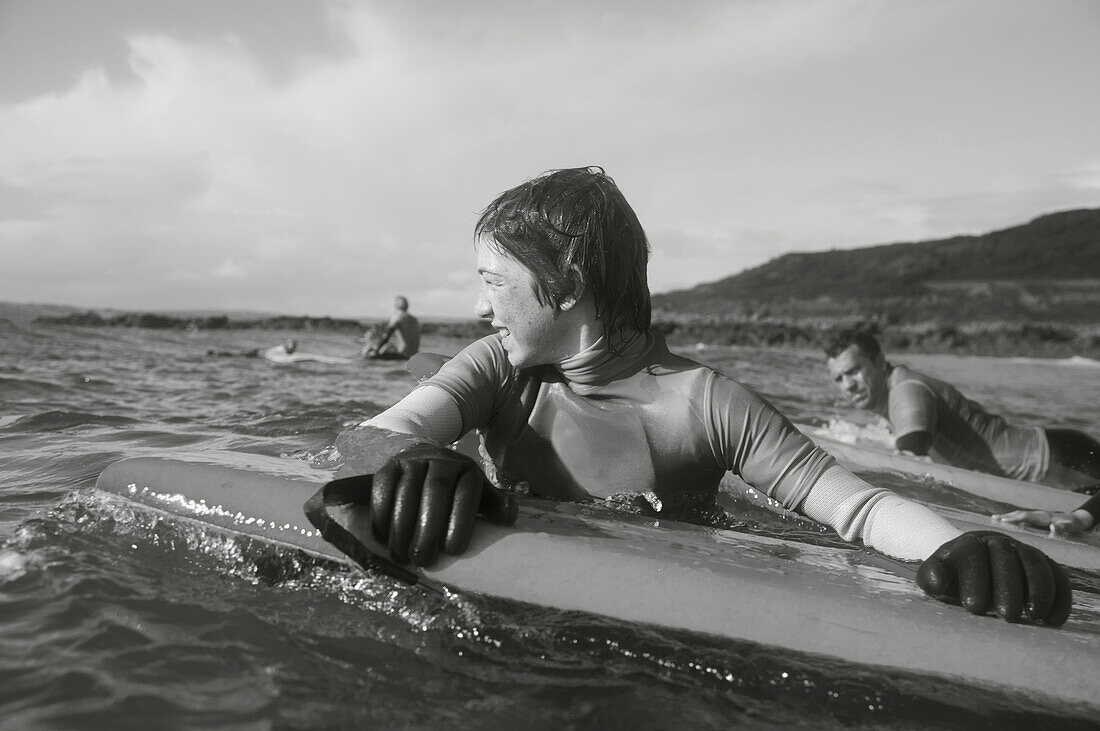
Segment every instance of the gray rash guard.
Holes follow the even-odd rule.
[[[457,401],[464,432],[477,428],[504,484],[526,483],[534,495],[563,499],[603,497],[625,492],[651,492],[669,507],[697,494],[713,494],[727,469],[788,507],[796,507],[833,459],[798,431],[766,401],[743,386],[694,361],[670,353],[660,335],[635,338],[620,356],[599,348],[586,351],[557,365],[517,372],[509,363],[499,337],[493,335],[476,342],[442,367],[426,384],[442,388]]]
[[[1009,425],[1002,417],[987,412],[978,404],[966,398],[951,385],[902,366],[895,366],[889,375],[887,416],[896,439],[918,431],[931,435],[933,440],[929,454],[935,461],[995,475],[1036,482],[1045,478],[1049,463],[1049,445],[1042,427],[1021,428]]]
[[[613,355],[601,342],[558,364],[517,371],[510,365],[499,336],[491,335],[467,347],[400,402],[362,426],[420,436],[445,445],[473,429],[480,431],[496,484],[511,488],[523,483],[533,495],[562,499],[646,494],[655,509],[672,516],[712,504],[722,477],[728,469],[781,503],[831,527],[847,540],[859,539],[896,558],[923,559],[960,532],[925,507],[862,481],[838,465],[757,394],[702,364],[669,352],[662,337],[651,333],[628,342],[623,352]],[[376,442],[367,435],[361,445],[355,432],[341,436],[348,474],[374,469]]]

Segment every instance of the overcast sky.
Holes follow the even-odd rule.
[[[136,309],[243,309],[332,316],[384,316],[397,292],[407,295],[417,315],[471,316],[476,284],[471,232],[478,213],[497,193],[547,169],[598,163],[606,168],[632,202],[652,242],[651,288],[661,292],[722,278],[780,254],[985,232],[1057,210],[1100,206],[1100,1],[1014,0],[769,0],[762,2],[449,1],[317,2],[281,0],[0,0],[0,300]]]

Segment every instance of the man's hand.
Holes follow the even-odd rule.
[[[513,525],[518,513],[518,504],[511,494],[498,490],[490,484],[474,460],[450,449],[431,446],[419,446],[404,450],[393,456],[374,474],[370,510],[372,531],[377,541],[387,544],[396,561],[424,566],[432,563],[442,550],[453,556],[464,552],[469,545],[477,513],[498,524]]]
[[[1061,626],[1068,617],[1072,602],[1066,571],[1039,550],[1003,534],[990,531],[971,531],[946,543],[921,564],[917,574],[917,584],[929,595],[941,601],[961,605],[973,614],[984,615],[991,611],[1010,622],[1025,622]]]
[[[1037,528],[1048,528],[1051,535],[1078,535],[1092,526],[1090,515],[1084,511],[1064,512],[1053,512],[1042,510],[1018,510],[1007,513],[992,515],[993,519],[1010,524],[1031,526]]]

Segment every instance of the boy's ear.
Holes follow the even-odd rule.
[[[586,286],[583,275],[580,269],[577,265],[573,265],[571,269],[570,278],[572,286],[572,291],[559,302],[558,308],[563,311],[571,309],[579,300],[583,294]]]

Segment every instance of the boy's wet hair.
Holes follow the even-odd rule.
[[[651,305],[646,272],[649,250],[647,239],[636,215],[612,179],[599,166],[549,171],[505,192],[484,209],[475,228],[476,239],[485,238],[533,272],[538,303],[557,305],[573,293],[577,270],[594,298],[597,317],[604,321],[606,332],[612,335],[627,330],[648,331],[651,319]]]
[[[830,340],[824,348],[825,353],[828,358],[835,358],[850,347],[854,345],[867,357],[871,360],[875,360],[883,352],[877,340],[869,333],[859,330],[846,330],[839,333]]]

